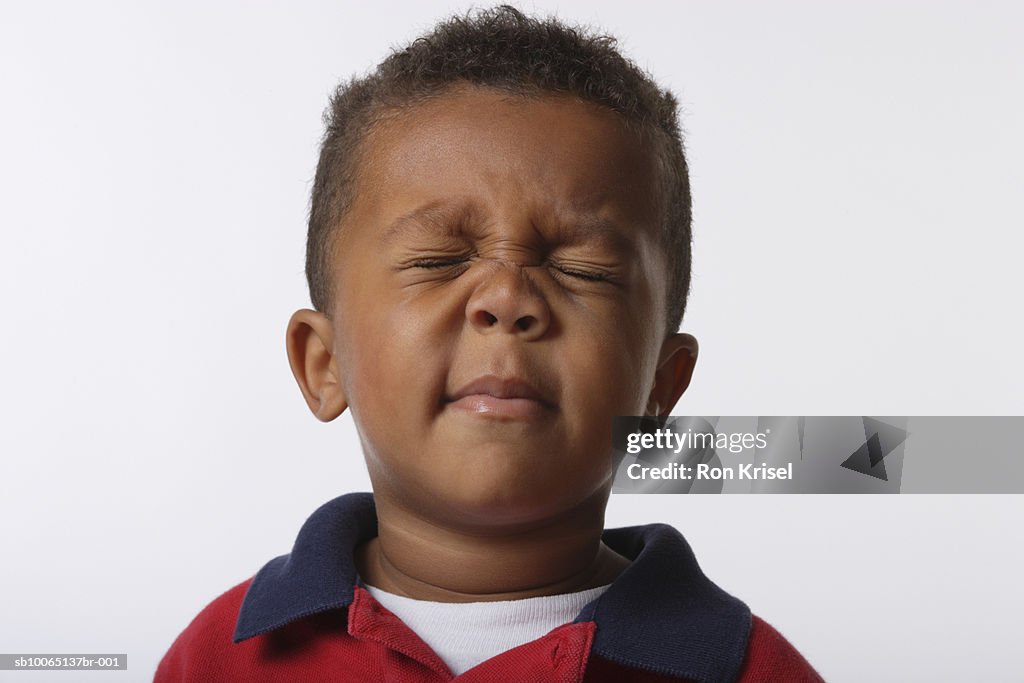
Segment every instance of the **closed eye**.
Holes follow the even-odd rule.
[[[558,269],[563,273],[570,276],[589,281],[603,281],[608,279],[605,274],[597,273],[593,273],[564,269]]]
[[[468,262],[468,258],[455,258],[451,259],[429,259],[417,260],[410,264],[413,268],[438,269],[462,265]]]
[[[572,267],[554,265],[553,267],[558,273],[578,279],[586,281],[595,282],[609,281],[610,277],[608,273],[597,271],[580,269]]]

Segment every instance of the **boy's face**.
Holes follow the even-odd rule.
[[[335,286],[328,342],[342,402],[352,408],[377,497],[443,523],[471,528],[534,523],[568,511],[611,490],[611,418],[650,412],[656,370],[679,346],[663,348],[666,275],[659,239],[661,208],[653,156],[611,111],[563,97],[519,98],[488,89],[463,88],[396,116],[377,128],[364,145],[354,201],[340,229],[332,270]],[[675,359],[668,383],[679,382],[681,361],[687,382],[694,359]],[[671,387],[660,386],[653,410],[668,413]]]

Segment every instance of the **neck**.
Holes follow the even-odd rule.
[[[385,498],[378,500],[379,535],[357,549],[356,562],[364,582],[383,590],[415,599],[442,602],[467,602],[509,600],[574,592],[611,583],[629,562],[602,543],[604,500],[607,494],[603,494],[556,519],[511,530],[482,532],[452,528],[421,517]]]

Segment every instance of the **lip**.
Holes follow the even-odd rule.
[[[493,375],[485,375],[470,382],[446,398],[447,405],[457,410],[483,416],[518,420],[539,418],[549,414],[554,408],[554,404],[538,389],[527,381],[517,377],[500,377]]]

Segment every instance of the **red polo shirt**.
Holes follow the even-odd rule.
[[[606,544],[633,562],[604,593],[584,608],[574,622],[555,629],[544,636],[496,656],[455,678],[433,651],[400,620],[380,605],[362,586],[353,562],[353,549],[378,533],[372,494],[348,494],[323,505],[304,523],[291,553],[272,560],[253,577],[213,600],[181,634],[159,664],[154,681],[296,681],[437,683],[455,680],[465,683],[496,683],[557,681],[569,683],[695,681],[821,681],[820,676],[778,632],[751,613],[745,604],[723,591],[704,576],[684,538],[673,528],[660,524],[609,530],[602,536]]]

